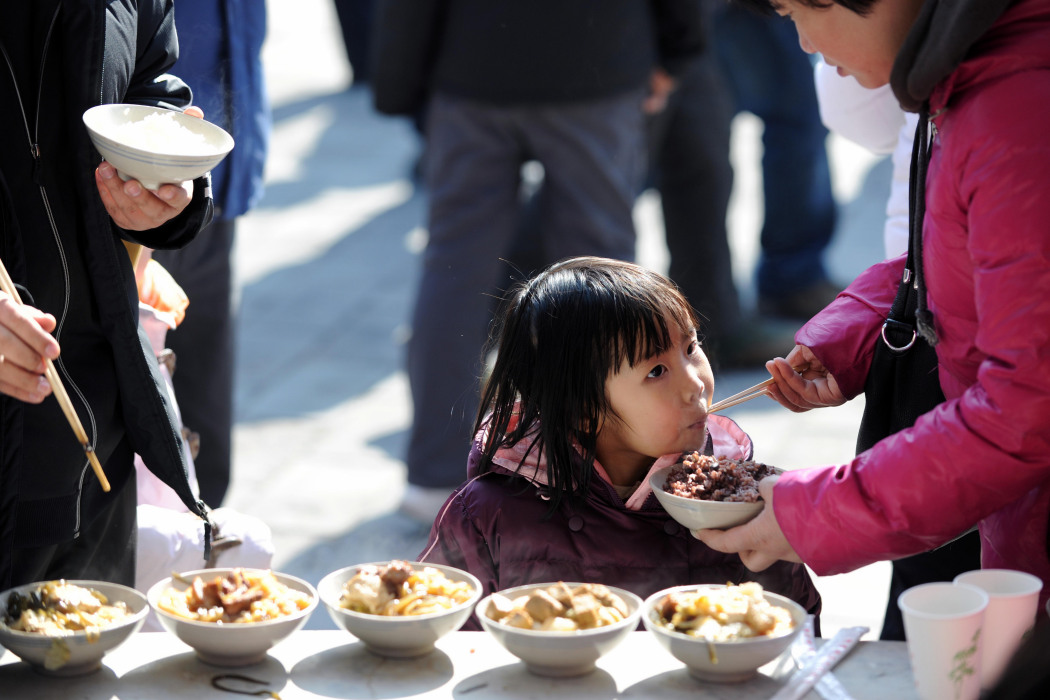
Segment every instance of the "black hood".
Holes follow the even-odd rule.
[[[894,63],[891,74],[890,84],[901,106],[907,111],[916,112],[929,97],[935,86],[952,72],[964,58],[971,47],[1015,0],[926,0]]]

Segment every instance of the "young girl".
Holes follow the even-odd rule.
[[[468,466],[469,481],[450,497],[437,518],[421,560],[448,564],[471,572],[483,582],[486,593],[532,582],[577,581],[620,586],[644,598],[660,589],[682,584],[757,581],[766,589],[792,598],[816,614],[820,597],[803,566],[782,562],[757,575],[746,570],[737,556],[712,551],[669,517],[646,483],[651,469],[676,461],[682,451],[693,450],[736,458],[752,457],[751,440],[728,418],[706,413],[713,390],[712,371],[696,337],[697,320],[686,300],[666,278],[631,263],[599,258],[576,258],[554,265],[517,290],[508,303],[498,335],[498,358],[484,391]]]

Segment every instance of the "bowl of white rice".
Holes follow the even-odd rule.
[[[137,179],[146,189],[155,190],[164,183],[179,183],[199,177],[217,165],[234,148],[234,140],[225,130],[205,120],[165,108],[123,104],[110,104],[93,107],[84,113],[83,119],[93,143],[103,158],[114,166],[122,179]]]

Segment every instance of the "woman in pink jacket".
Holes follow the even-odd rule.
[[[695,534],[716,550],[740,553],[747,567],[759,571],[779,559],[805,562],[821,575],[841,573],[875,561],[899,558],[936,547],[979,523],[982,540],[982,565],[1029,571],[1044,580],[1042,602],[1050,595],[1050,562],[1047,549],[1050,502],[1050,129],[1050,0],[838,0],[826,5],[815,0],[777,0],[772,8],[795,21],[801,45],[869,88],[889,83],[906,111],[916,111],[928,101],[933,138],[926,187],[922,254],[928,305],[933,314],[941,388],[947,400],[907,429],[881,441],[849,463],[791,472],[761,485],[768,508],[750,524],[724,532],[702,531]],[[840,404],[863,391],[876,339],[901,278],[903,257],[873,266],[799,332],[793,352],[766,365],[776,379],[774,398],[793,411]],[[744,0],[769,10],[768,0]]]

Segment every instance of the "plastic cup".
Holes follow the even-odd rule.
[[[955,577],[955,583],[972,585],[982,589],[989,596],[989,603],[984,616],[981,684],[986,690],[998,681],[1011,658],[1020,645],[1025,635],[1034,625],[1038,607],[1038,597],[1043,585],[1041,579],[1029,573],[1004,569],[984,569],[962,573]]]
[[[904,591],[897,600],[902,613],[911,666],[919,697],[923,700],[977,700],[981,690],[981,659],[983,614],[989,602],[989,596],[978,587],[962,583],[939,582],[920,585]]]

